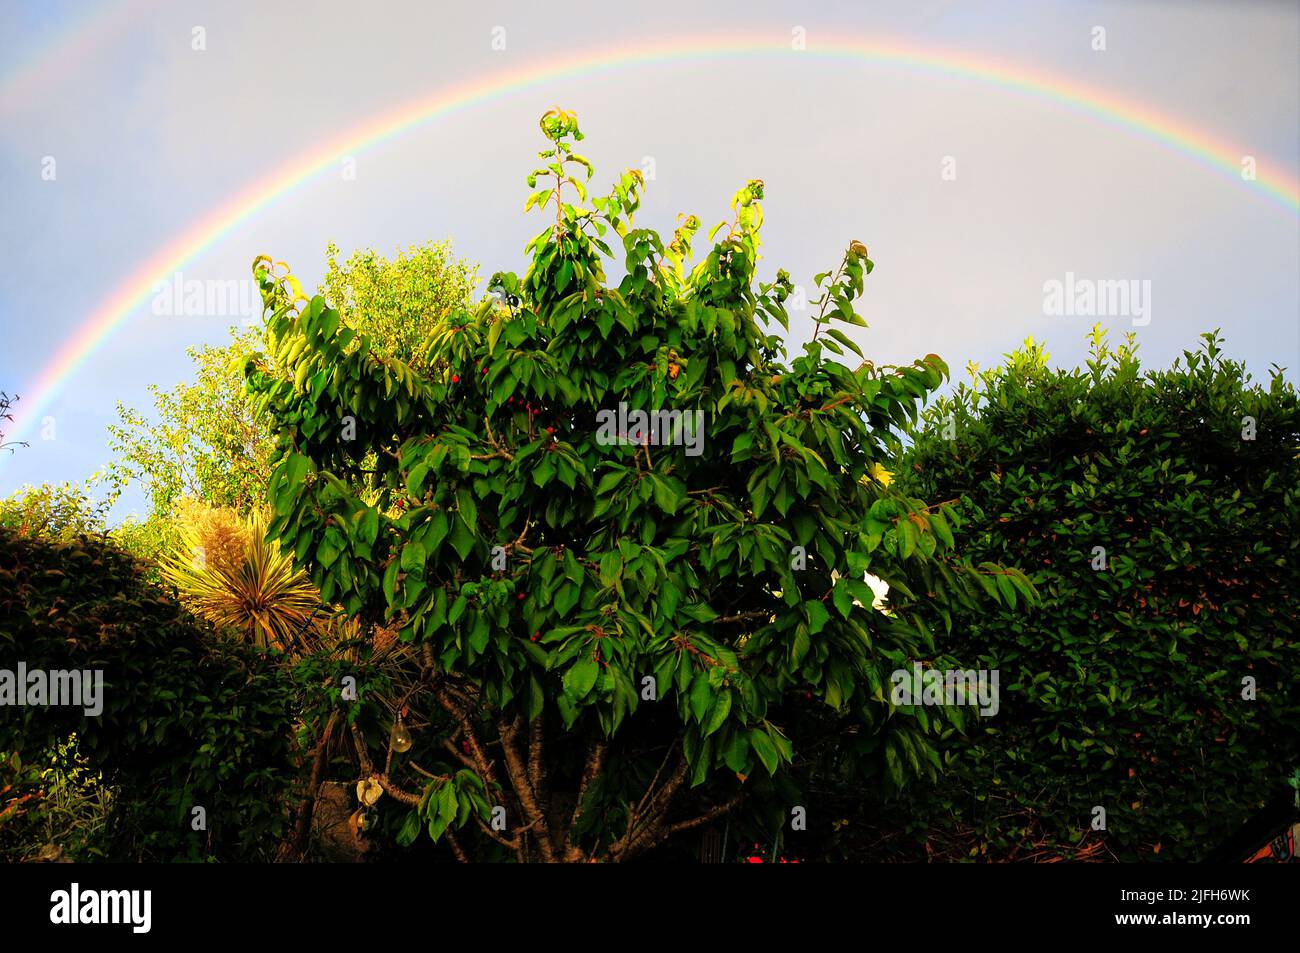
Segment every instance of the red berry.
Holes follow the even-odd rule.
[[[525,594],[521,592],[517,594],[517,599],[520,600],[524,600],[525,598]]]
[[[555,430],[553,426],[548,426],[545,431],[549,434],[554,434]]]
[[[459,382],[460,379],[458,375],[453,375],[451,379],[454,384]]]

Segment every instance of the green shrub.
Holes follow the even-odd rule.
[[[1296,638],[1300,609],[1300,408],[1295,389],[1275,372],[1266,388],[1251,384],[1241,365],[1223,358],[1216,333],[1165,371],[1141,371],[1131,343],[1111,351],[1098,331],[1086,370],[1049,370],[1045,353],[1033,343],[930,409],[900,476],[910,493],[932,499],[962,498],[968,523],[958,542],[972,559],[1016,563],[1030,575],[1043,598],[1041,608],[1025,617],[999,610],[961,614],[939,649],[1001,672],[1005,698],[997,717],[982,721],[918,826],[974,835],[995,855],[1025,855],[1033,847],[1077,855],[1106,852],[1121,858],[1198,858],[1279,790],[1300,756],[1300,645]],[[1107,811],[1106,834],[1090,830],[1094,805]],[[1258,697],[1246,700],[1243,679],[1253,679]]]
[[[108,833],[108,854],[121,859],[250,859],[272,849],[285,828],[284,798],[293,775],[292,726],[294,686],[276,658],[227,643],[142,579],[140,564],[101,538],[83,536],[61,540],[19,535],[0,525],[0,668],[13,672],[21,660],[29,670],[103,670],[103,713],[88,716],[81,707],[7,707],[0,721],[0,752],[18,752],[26,763],[36,762],[75,732],[80,754],[115,792]],[[207,830],[192,831],[192,807],[206,809]]]
[[[6,498],[0,500],[0,526],[22,536],[36,536],[57,540],[68,540],[83,536],[98,536],[106,532],[106,516],[112,500],[95,500],[91,494],[91,481],[81,484],[67,482],[58,485],[48,484],[22,487]]]
[[[102,777],[80,752],[78,739],[73,735],[43,754],[41,762],[26,765],[17,753],[0,753],[0,859],[20,862],[36,859],[85,861],[104,856],[103,840],[112,805],[112,793],[103,783]]]

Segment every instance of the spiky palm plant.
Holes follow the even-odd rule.
[[[265,540],[265,518],[257,512],[243,519],[232,510],[191,507],[181,519],[179,546],[161,559],[162,575],[177,588],[181,601],[194,613],[256,645],[290,649],[296,637],[300,649],[306,639],[314,642],[332,614],[305,573],[294,568],[291,557],[281,551],[276,543]]]

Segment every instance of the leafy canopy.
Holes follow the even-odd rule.
[[[152,419],[139,411],[118,405],[119,424],[109,426],[111,446],[117,455],[109,473],[118,489],[136,480],[148,490],[153,518],[166,521],[175,515],[178,503],[184,498],[247,513],[264,501],[274,441],[243,387],[243,367],[250,356],[264,348],[261,328],[232,328],[230,342],[189,349],[196,376],[167,391],[151,385],[155,405]],[[369,335],[377,352],[410,359],[414,346],[444,314],[468,301],[477,283],[476,267],[454,257],[449,241],[417,244],[388,259],[369,249],[358,250],[343,262],[333,242],[327,247],[327,270],[321,290],[339,307],[343,323]]]

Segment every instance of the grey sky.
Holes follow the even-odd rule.
[[[725,217],[730,194],[749,177],[767,182],[764,271],[784,267],[805,286],[855,238],[867,243],[876,262],[861,309],[872,327],[856,337],[877,361],[904,361],[936,351],[959,373],[969,359],[989,365],[1030,334],[1045,340],[1058,363],[1078,363],[1092,318],[1044,315],[1043,282],[1066,277],[1150,281],[1151,322],[1135,329],[1127,317],[1104,320],[1113,335],[1136,329],[1148,365],[1163,365],[1215,326],[1258,378],[1273,361],[1300,371],[1300,219],[1256,190],[1143,136],[1020,91],[929,71],[792,56],[646,64],[529,88],[447,116],[358,157],[356,180],[324,175],[237,228],[184,269],[187,279],[244,279],[257,252],[284,258],[313,287],[322,272],[324,244],[381,249],[447,236],[486,273],[523,267],[522,246],[541,225],[521,212],[541,112],[556,103],[578,111],[600,184],[652,156],[656,174],[638,223],[671,232],[677,212],[694,212],[708,225]],[[59,346],[139,263],[250,182],[318,142],[410,98],[549,58],[643,41],[806,29],[808,40],[846,35],[949,48],[1049,72],[1141,103],[1280,168],[1293,186],[1300,169],[1300,9],[1295,3],[662,3],[640,8],[628,4],[166,3],[123,17],[104,41],[42,72],[40,51],[86,14],[88,3],[33,3],[0,7],[0,84],[11,78],[15,64],[35,63],[22,99],[0,111],[0,341],[0,389],[22,393]],[[228,317],[158,317],[145,305],[90,360],[49,408],[58,434],[0,461],[0,494],[26,482],[81,479],[107,460],[106,432],[115,401],[146,407],[145,384],[171,385],[188,375],[187,344],[223,340]],[[41,181],[41,157],[57,158],[58,180]],[[195,25],[206,28],[206,51],[190,49]],[[1089,45],[1096,25],[1107,29],[1104,53]],[[956,159],[956,180],[940,176],[944,156]],[[506,50],[490,48],[496,26],[505,27]],[[809,333],[807,311],[792,330],[799,340]]]

